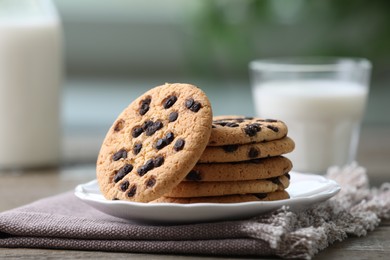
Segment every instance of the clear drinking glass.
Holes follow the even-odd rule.
[[[284,121],[287,125],[289,130],[288,135],[296,142],[296,149],[286,156],[292,160],[295,170],[303,172],[320,173],[325,173],[328,167],[336,165],[343,166],[355,160],[359,139],[359,135],[362,118],[364,113],[368,95],[371,64],[368,60],[360,58],[303,57],[298,58],[281,58],[252,61],[249,65],[252,82],[252,89],[257,116],[267,118],[275,118]]]

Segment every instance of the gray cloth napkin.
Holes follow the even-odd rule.
[[[90,207],[79,200],[70,192],[43,199],[19,208],[0,213],[0,247],[48,248],[150,253],[245,256],[265,256],[274,255],[285,258],[310,258],[333,242],[343,240],[350,236],[363,236],[378,225],[381,219],[390,219],[390,183],[386,183],[377,189],[369,189],[365,169],[354,164],[342,169],[330,168],[327,177],[336,181],[343,187],[338,195],[305,211],[294,213],[285,208],[280,209],[270,214],[243,220],[168,226],[148,225],[131,222],[104,214]]]

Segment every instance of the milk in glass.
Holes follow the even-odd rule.
[[[288,135],[296,142],[296,149],[286,156],[292,160],[295,170],[306,172],[325,172],[328,167],[334,165],[343,165],[354,160],[356,148],[358,141],[360,124],[365,107],[368,89],[364,86],[350,81],[319,79],[307,79],[303,80],[276,80],[255,85],[253,89],[257,114],[262,117],[281,119],[287,124],[289,130]]]

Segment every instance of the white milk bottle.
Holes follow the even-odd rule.
[[[57,165],[59,161],[60,124],[59,119],[59,87],[61,79],[62,65],[62,50],[61,46],[62,36],[60,22],[55,9],[49,0],[1,0],[0,5],[0,169],[17,169],[52,166]]]
[[[295,170],[303,172],[320,173],[325,173],[330,166],[343,166],[355,160],[359,138],[359,132],[368,94],[368,82],[371,66],[370,62],[364,59],[340,58],[292,58],[284,60],[278,59],[252,62],[250,66],[253,78],[252,91],[257,115],[261,117],[280,119],[288,125],[288,135],[296,142],[295,150],[286,156],[291,159]]]

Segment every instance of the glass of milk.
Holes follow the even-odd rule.
[[[58,165],[59,159],[60,127],[59,114],[59,95],[62,67],[62,34],[60,22],[56,11],[50,0],[0,0],[0,169],[19,169],[52,166]]]
[[[360,127],[366,104],[369,88],[369,83],[371,64],[368,60],[357,58],[303,57],[301,58],[281,58],[252,61],[249,66],[252,82],[252,89],[257,116],[267,118],[275,118],[284,121],[287,125],[289,130],[288,135],[296,142],[296,148],[291,154],[287,155],[292,161],[296,171],[315,173],[325,173],[328,167],[336,165],[343,166],[355,160],[358,144]]]

